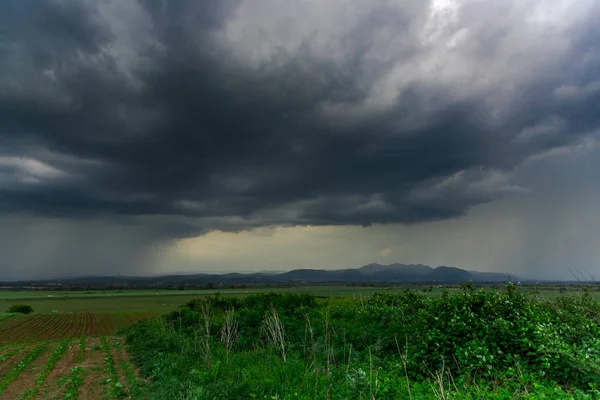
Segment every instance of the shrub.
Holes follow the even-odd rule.
[[[10,313],[16,313],[29,314],[33,312],[33,308],[29,305],[23,304],[15,304],[10,307],[8,311]]]
[[[504,289],[489,291],[476,288],[468,282],[452,295],[445,289],[440,296],[429,296],[420,291],[408,290],[395,294],[384,292],[369,297],[319,300],[309,294],[257,294],[243,298],[215,295],[196,300],[167,315],[138,323],[125,331],[128,346],[143,375],[151,380],[157,398],[346,398],[350,399],[369,398],[388,399],[407,398],[506,399],[511,398],[600,399],[600,303],[588,293],[575,297],[567,296],[542,300],[535,294],[524,294],[512,283]],[[210,348],[211,362],[205,363],[204,348]],[[224,328],[231,326],[231,334],[224,339]]]

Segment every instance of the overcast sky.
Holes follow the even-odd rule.
[[[355,268],[370,262],[421,263],[549,277],[600,276],[600,2],[592,0],[201,0],[6,0],[0,2],[0,280],[95,274],[154,274],[176,272],[282,270],[297,268]]]

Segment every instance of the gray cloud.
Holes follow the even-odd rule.
[[[0,148],[0,213],[59,218],[65,220],[93,219],[148,228],[152,237],[173,238],[198,235],[214,229],[234,231],[270,225],[368,225],[376,223],[416,223],[459,217],[476,205],[531,190],[528,182],[514,182],[513,170],[532,157],[588,140],[599,126],[600,80],[599,27],[600,8],[594,1],[566,2],[556,5],[541,1],[494,0],[485,4],[472,1],[353,1],[283,3],[272,1],[104,1],[38,0],[0,3]]]

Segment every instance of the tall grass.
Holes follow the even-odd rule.
[[[234,346],[237,341],[239,333],[238,331],[239,327],[237,320],[235,316],[235,310],[232,308],[226,311],[224,316],[222,325],[221,330],[221,341],[224,346],[226,354],[226,360],[229,361],[229,356],[232,351]]]
[[[263,329],[268,342],[280,352],[283,362],[286,363],[286,356],[285,333],[283,325],[279,317],[279,315],[275,307],[271,304],[266,314],[263,323]]]

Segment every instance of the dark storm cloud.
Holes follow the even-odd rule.
[[[398,222],[414,223],[459,216],[474,205],[525,189],[510,184],[510,171],[528,157],[582,140],[599,126],[600,56],[596,50],[598,6],[556,36],[568,43],[565,48],[542,41],[545,30],[535,31],[533,44],[524,47],[526,17],[531,10],[517,2],[497,1],[489,11],[467,2],[452,20],[431,29],[469,30],[468,40],[456,47],[458,56],[448,61],[446,70],[432,69],[429,77],[419,69],[431,63],[445,64],[443,52],[417,38],[430,15],[429,2],[374,2],[344,27],[311,25],[315,13],[295,15],[300,24],[307,18],[307,29],[286,28],[286,13],[259,1],[255,6],[283,24],[272,31],[265,16],[264,29],[242,1],[200,1],[84,2],[57,1],[3,2],[0,6],[0,176],[0,210],[4,213],[20,212],[65,218],[99,217],[120,220],[137,216],[139,223],[155,225],[167,236],[191,235],[212,229],[237,230],[265,225],[368,224]],[[241,37],[234,34],[241,24]]]

